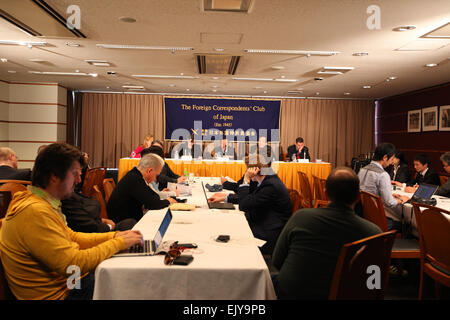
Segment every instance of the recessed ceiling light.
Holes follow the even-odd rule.
[[[268,93],[268,91],[264,90],[266,91],[263,91],[264,94]]]
[[[119,20],[123,22],[129,23],[133,23],[136,22],[136,19],[132,18],[133,17],[121,16],[123,17],[119,17]]]
[[[317,51],[297,50],[281,50],[261,49],[245,49],[243,50],[247,53],[256,53],[277,54],[281,54],[302,55],[317,55],[330,56],[339,54],[339,52],[335,51]]]
[[[12,73],[13,74],[18,72],[13,70],[12,70],[8,70],[8,73]]]
[[[387,78],[390,80],[394,80],[398,78],[395,76],[391,76]]]
[[[129,89],[144,89],[144,87],[142,86],[128,85],[124,85],[121,87]]]
[[[424,66],[429,67],[435,67],[438,65],[435,63],[429,63],[431,64],[427,64]]]
[[[357,52],[352,54],[354,55],[352,56],[366,56],[370,53],[366,52]]]
[[[186,89],[186,91],[190,91],[190,89]]]
[[[18,45],[31,47],[34,46],[46,46],[47,44],[47,42],[41,41],[24,41],[6,40],[0,40],[0,44],[9,45]]]
[[[124,45],[118,44],[120,45],[114,44],[96,44],[97,47],[99,47],[107,49],[127,49],[148,50],[159,50],[180,51],[190,51],[195,49],[191,47],[177,47],[157,46],[150,46],[130,45]]]
[[[350,95],[350,93],[348,92],[344,92],[344,95]]]
[[[106,89],[110,89],[109,85],[108,87],[107,85]]]
[[[48,75],[67,76],[87,76],[96,77],[99,75],[96,73],[84,73],[78,72],[80,73],[74,72],[48,72],[34,71],[30,71],[28,72],[32,74],[43,75]]]
[[[372,87],[370,85],[366,85],[362,87],[365,89],[369,89]]]
[[[211,90],[214,92],[217,92],[217,90],[215,89]]]
[[[405,26],[401,26],[393,29],[393,31],[401,32],[406,31],[408,31],[416,29],[416,26],[411,25],[407,25]]]
[[[177,85],[173,84],[169,84],[169,87],[175,87]]]
[[[29,59],[30,62],[34,62],[39,63],[45,62],[45,60],[36,58]]]
[[[283,70],[286,68],[283,66],[272,66],[271,68],[275,70]]]
[[[214,48],[214,51],[218,52],[222,52],[226,50],[223,48]]]
[[[274,78],[276,79],[270,78],[231,78],[234,80],[252,81],[267,81],[284,82],[296,82],[299,80],[295,79],[284,79]]]
[[[218,77],[212,77],[213,80],[218,80],[220,78]]]
[[[2,63],[4,63],[8,62],[8,59],[4,58],[2,58],[0,59]]]
[[[70,47],[80,47],[80,44],[72,42],[67,42],[66,45]]]
[[[316,95],[320,95],[320,93],[318,92],[316,92]]]
[[[181,76],[173,75],[132,75],[132,77],[145,78],[149,78],[168,79],[197,79],[200,77],[194,76],[189,76],[179,75]]]

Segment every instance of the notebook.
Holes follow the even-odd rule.
[[[427,199],[425,200],[431,199],[431,198],[434,194],[438,188],[438,186],[426,184],[420,184],[418,188],[415,192],[411,199],[413,201],[420,199]]]
[[[170,209],[168,209],[155,236],[153,240],[144,240],[144,245],[140,245],[140,244],[133,246],[126,251],[122,251],[112,256],[114,257],[135,256],[150,256],[158,254],[160,245],[172,219],[172,214]]]
[[[234,210],[235,208],[233,204],[231,203],[226,203],[222,202],[212,203],[208,202],[208,198],[207,197],[206,192],[203,181],[202,182],[202,186],[207,204],[208,204],[209,209],[224,209],[228,210],[230,209]]]

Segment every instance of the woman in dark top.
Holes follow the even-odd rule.
[[[397,151],[394,156],[393,166],[392,164],[389,168],[388,174],[389,172],[391,179],[393,182],[393,184],[400,185],[403,183],[408,183],[410,180],[410,173],[409,166],[405,159],[404,155],[401,151]],[[399,183],[394,183],[394,182],[398,182]]]

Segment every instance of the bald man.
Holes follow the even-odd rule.
[[[344,167],[333,169],[326,182],[326,192],[331,202],[327,208],[303,209],[299,210],[290,218],[278,239],[273,255],[273,264],[280,272],[278,277],[274,278],[274,284],[279,299],[328,299],[331,284],[335,268],[343,244],[353,242],[382,232],[375,224],[356,215],[354,211],[355,205],[359,199],[359,178],[351,169]]]
[[[0,147],[0,179],[18,180],[22,180],[31,181],[31,169],[17,169],[18,165],[18,158],[15,152],[11,148],[5,147]]]

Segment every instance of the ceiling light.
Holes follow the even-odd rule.
[[[398,78],[395,76],[391,76],[387,78],[390,80],[394,80]]]
[[[435,67],[438,65],[435,63],[429,63],[431,64],[427,64],[424,66],[429,67]]]
[[[186,89],[186,91],[190,91],[190,89]]]
[[[0,59],[2,63],[4,63],[8,62],[8,59],[4,58],[2,58]]]
[[[144,87],[142,86],[128,85],[124,85],[121,87],[128,89],[144,89]]]
[[[13,70],[9,70],[6,72],[14,74],[15,73],[16,73],[18,72]]]
[[[218,80],[220,78],[218,77],[212,77],[213,80]]]
[[[343,72],[339,71],[320,71],[317,73],[321,74],[325,74],[338,75],[343,74]]]
[[[340,53],[341,52],[333,51],[315,51],[295,50],[280,50],[260,49],[245,49],[243,50],[247,53],[256,53],[277,54],[281,54],[302,55],[312,55],[329,56],[336,55]]]
[[[30,71],[28,72],[32,74],[43,75],[49,75],[68,76],[87,76],[96,77],[99,75],[96,73],[82,73],[58,72],[48,72],[34,71]]]
[[[416,29],[416,26],[411,25],[407,25],[405,26],[401,26],[393,29],[393,31],[401,32],[406,31],[408,31]]]
[[[66,45],[70,47],[80,47],[80,44],[72,42],[67,42]]]
[[[283,66],[272,66],[271,68],[275,70],[283,70],[286,68]]]
[[[99,60],[86,60],[84,61],[92,65],[97,66],[105,67],[109,67],[110,65],[107,61]]]
[[[107,44],[97,44],[96,46],[101,48],[110,49],[127,49],[148,50],[159,50],[180,51],[190,51],[195,49],[191,47],[176,47],[156,46],[149,46],[131,45],[127,45]]]
[[[316,92],[316,95],[320,95],[320,93],[318,92]]]
[[[0,40],[0,46],[1,44],[6,45],[19,45],[31,47],[34,46],[46,46],[47,44],[47,42],[39,41],[41,42],[33,41],[23,41],[5,40]]]
[[[214,51],[218,52],[222,52],[226,50],[223,48],[214,48]]]
[[[120,21],[128,23],[135,23],[136,21],[137,20],[131,17],[130,17],[123,16],[119,18]]]
[[[295,79],[280,79],[274,78],[276,79],[270,78],[231,78],[234,80],[255,81],[267,81],[284,82],[296,82],[299,80]]]
[[[169,87],[175,87],[177,85],[173,84],[169,84]]]
[[[354,55],[352,56],[366,56],[370,53],[366,52],[357,52],[352,54]]]
[[[42,63],[46,61],[45,60],[36,58],[29,59],[30,62]]]
[[[266,91],[263,91],[264,94],[268,93],[268,91],[264,90]]]
[[[369,89],[372,87],[370,85],[366,85],[362,87],[365,89]]]
[[[215,89],[211,90],[214,92],[217,92],[217,90]]]
[[[132,75],[132,77],[145,78],[149,78],[168,79],[197,79],[200,77],[194,76],[189,76],[179,75],[181,76],[173,75]]]
[[[344,92],[344,95],[350,95],[350,93],[348,92]]]

